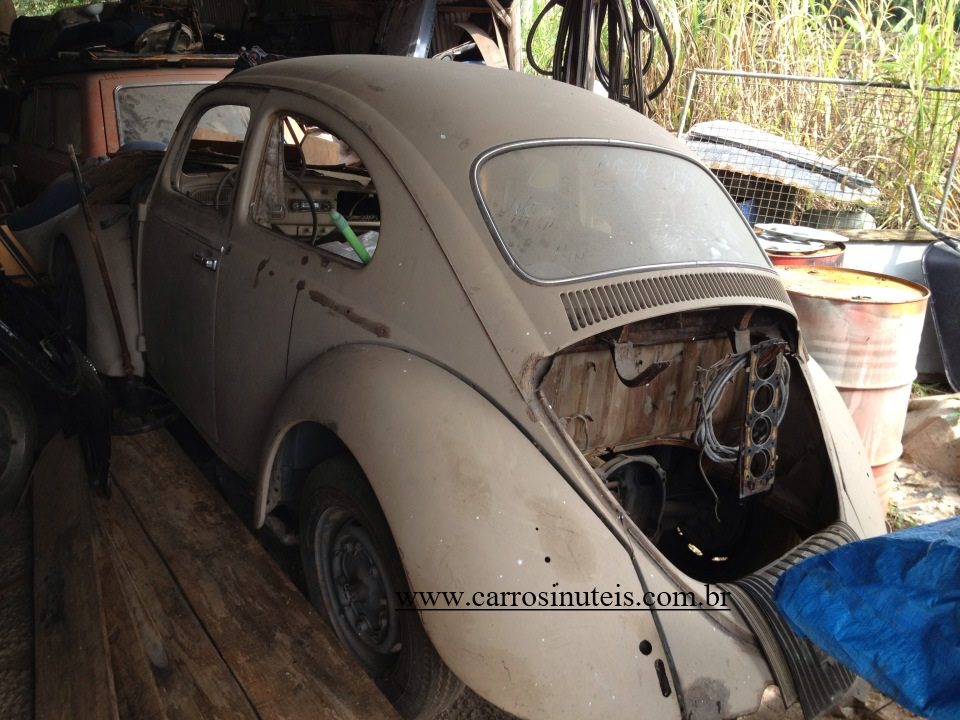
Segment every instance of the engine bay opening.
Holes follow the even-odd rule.
[[[572,439],[629,518],[681,572],[704,582],[731,581],[761,568],[837,518],[838,497],[818,417],[796,350],[795,320],[781,311],[747,308],[729,308],[663,317],[632,324],[589,338],[556,354],[539,387]]]

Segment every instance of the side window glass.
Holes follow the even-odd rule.
[[[56,92],[57,117],[56,134],[56,148],[66,152],[69,145],[73,145],[79,155],[82,149],[82,135],[79,91],[73,87],[59,87]]]
[[[29,91],[21,103],[18,121],[18,125],[17,138],[20,143],[32,143],[35,127],[34,123],[36,95],[35,91]]]
[[[259,173],[259,185],[251,211],[253,222],[284,236],[361,264],[367,263],[376,251],[380,233],[380,209],[376,187],[361,158],[344,142],[310,118],[293,114],[280,114],[273,122]]]
[[[54,146],[55,110],[55,100],[54,87],[41,87],[36,90],[37,99],[34,135],[34,144],[41,147],[50,148]]]
[[[240,167],[239,163],[249,124],[250,112],[249,107],[237,105],[218,105],[206,110],[196,125],[179,170],[174,179],[174,189],[201,204],[225,213],[231,204]]]

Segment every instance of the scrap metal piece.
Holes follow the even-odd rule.
[[[787,388],[789,384],[789,366],[785,355],[786,343],[777,341],[755,345],[747,353],[747,372],[748,376],[744,422],[742,427],[739,463],[740,498],[768,491],[774,482],[776,472],[778,426],[783,417],[787,400]]]
[[[618,342],[613,344],[613,355],[615,368],[620,381],[626,386],[632,388],[647,385],[662,372],[671,365],[671,361],[656,361],[643,368],[643,361],[640,355],[636,353],[634,344],[629,342]]]

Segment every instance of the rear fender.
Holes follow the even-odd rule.
[[[644,610],[586,612],[512,609],[498,612],[477,610],[477,604],[523,604],[558,591],[610,593],[640,601],[644,591],[627,550],[518,427],[485,397],[449,372],[415,355],[382,346],[352,345],[334,349],[314,361],[290,385],[276,409],[258,488],[258,524],[263,522],[272,464],[288,430],[304,422],[317,422],[334,432],[362,467],[381,505],[396,541],[412,591],[462,591],[462,611],[420,612],[426,631],[445,662],[469,686],[499,706],[525,717],[576,718],[633,717],[640,706],[653,718],[679,717],[676,693],[664,692],[654,663],[667,660],[652,614]],[[637,649],[646,640],[653,649],[647,656]]]
[[[837,487],[843,520],[853,527],[861,538],[872,537],[886,533],[885,514],[860,435],[847,407],[833,383],[815,360],[811,358],[805,363],[809,381],[821,418],[821,426],[825,429],[828,449],[837,479]]]

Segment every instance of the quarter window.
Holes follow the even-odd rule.
[[[351,147],[311,118],[293,114],[277,115],[271,128],[259,175],[259,187],[251,212],[253,222],[272,231],[342,258],[362,264],[367,263],[376,251],[380,233],[380,207],[376,187],[363,161]]]

